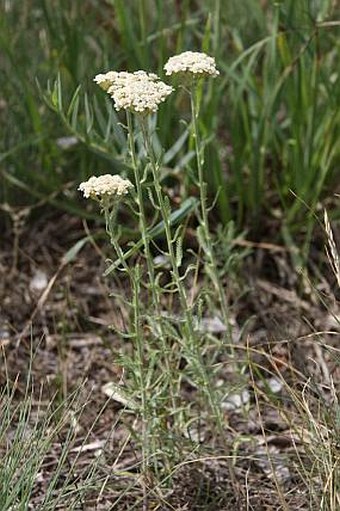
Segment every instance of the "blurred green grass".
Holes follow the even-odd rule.
[[[215,213],[224,225],[233,219],[239,229],[249,229],[259,238],[272,221],[279,236],[291,243],[303,233],[307,253],[316,213],[322,201],[332,197],[339,180],[340,144],[339,27],[337,4],[330,0],[283,0],[279,2],[251,0],[223,2],[219,0],[176,1],[144,0],[137,1],[100,0],[35,0],[20,2],[5,0],[1,16],[0,39],[2,58],[0,117],[3,130],[0,172],[1,185],[0,202],[16,207],[46,203],[81,216],[85,214],[75,190],[78,183],[94,172],[130,172],[125,164],[126,150],[125,136],[111,103],[92,82],[94,74],[111,69],[128,70],[147,69],[163,75],[162,68],[168,57],[184,50],[205,51],[216,57],[221,76],[202,88],[200,127],[205,138],[205,167],[211,201],[218,195]],[[193,193],[192,174],[195,170],[191,156],[192,140],[186,137],[188,105],[179,90],[159,111],[154,141],[159,154],[165,148],[165,179],[171,187],[171,174],[180,182],[183,198]],[[331,206],[330,215],[337,216],[339,211]]]

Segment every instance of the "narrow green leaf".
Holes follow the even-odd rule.
[[[190,197],[184,201],[181,207],[170,215],[170,222],[171,226],[175,226],[182,220],[188,216],[197,206],[198,202],[197,198]],[[155,226],[149,230],[148,235],[150,239],[154,239],[164,234],[165,230],[163,220]],[[136,243],[134,244],[132,248],[127,251],[124,255],[124,260],[126,260],[137,253],[143,246],[143,242],[141,239]],[[104,276],[107,276],[115,270],[120,264],[119,260],[117,260],[111,264],[104,273]]]

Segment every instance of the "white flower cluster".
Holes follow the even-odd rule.
[[[168,76],[179,74],[189,74],[193,77],[204,77],[206,76],[215,77],[220,74],[216,67],[215,59],[207,54],[199,52],[186,51],[178,55],[171,57],[165,65],[164,68]]]
[[[143,71],[138,71],[133,73],[125,72],[120,72],[110,71],[109,73],[97,75],[94,80],[101,87],[108,92],[114,101],[116,110],[126,109],[139,114],[147,114],[158,111],[158,105],[165,100],[174,89],[161,81],[157,75]]]
[[[78,190],[82,191],[85,198],[99,199],[120,197],[127,194],[133,185],[128,179],[124,179],[117,175],[105,174],[97,177],[95,176],[90,177],[88,181],[80,183]]]

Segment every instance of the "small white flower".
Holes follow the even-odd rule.
[[[112,85],[116,79],[118,74],[118,73],[114,71],[110,71],[104,74],[99,74],[95,76],[94,80],[103,90],[107,91]]]
[[[186,51],[178,55],[171,57],[165,65],[164,68],[168,76],[179,74],[188,74],[195,78],[204,77],[216,77],[220,74],[216,67],[215,59],[207,54],[199,52]]]
[[[111,71],[105,74],[97,75],[94,80],[99,85],[108,92],[114,101],[116,110],[125,109],[140,114],[147,114],[157,111],[159,104],[163,102],[174,89],[160,80],[158,76],[152,73],[147,73],[141,70],[133,73],[125,72],[119,72]]]
[[[79,186],[78,190],[82,191],[85,198],[100,199],[105,199],[119,197],[126,195],[133,186],[133,185],[128,179],[124,179],[117,175],[105,174],[97,177],[95,176],[90,177],[87,182],[82,182]]]

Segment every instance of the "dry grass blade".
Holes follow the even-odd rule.
[[[340,287],[340,261],[338,252],[333,233],[328,216],[327,212],[328,211],[324,210],[324,222],[328,245],[326,249],[327,256],[333,272],[336,278],[339,289]]]

